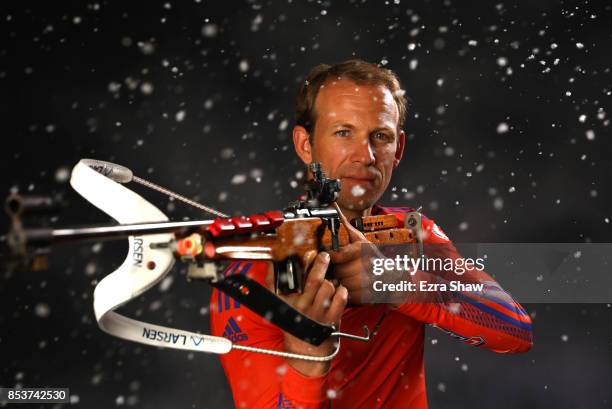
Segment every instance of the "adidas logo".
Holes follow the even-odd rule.
[[[242,331],[233,317],[230,317],[226,325],[222,336],[228,339],[233,342],[237,342],[244,341],[248,340],[248,335],[242,332]]]
[[[292,403],[292,402],[284,398],[283,394],[281,392],[279,395],[279,399],[277,404],[276,409],[295,409],[295,407]]]

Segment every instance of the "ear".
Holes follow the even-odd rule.
[[[312,161],[312,148],[310,143],[309,134],[304,127],[300,126],[295,126],[293,129],[293,138],[294,148],[297,154],[304,163],[308,166]]]
[[[393,164],[393,168],[396,169],[399,164],[402,158],[404,150],[405,142],[405,133],[402,129],[399,133],[397,143],[395,156]]]

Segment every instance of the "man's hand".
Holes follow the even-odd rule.
[[[362,291],[362,278],[363,268],[361,260],[362,245],[367,244],[372,244],[365,236],[365,235],[350,224],[337,205],[336,208],[338,210],[342,224],[348,230],[350,244],[342,247],[337,251],[331,253],[331,260],[333,264],[333,277],[338,280],[340,284],[348,289],[348,303],[355,305],[361,304],[363,296]]]
[[[302,294],[293,294],[282,297],[287,302],[310,318],[323,323],[332,324],[339,328],[340,320],[347,302],[347,289],[341,285],[336,288],[325,277],[330,260],[329,253],[322,252],[317,255],[307,277]],[[314,356],[328,356],[335,350],[334,339],[330,338],[318,346],[311,345],[285,332],[285,350],[289,352]],[[288,359],[287,361],[294,369],[307,376],[319,376],[325,374],[329,370],[330,362],[313,362],[296,359]]]

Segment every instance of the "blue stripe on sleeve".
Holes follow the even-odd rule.
[[[477,301],[471,299],[465,295],[461,293],[454,293],[457,297],[464,300],[468,303],[476,307],[485,312],[513,325],[528,331],[532,331],[532,325],[528,323],[521,322],[505,314],[487,306]]]

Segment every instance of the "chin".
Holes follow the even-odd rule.
[[[360,212],[368,209],[375,204],[376,200],[369,195],[365,195],[361,197],[357,197],[343,198],[341,195],[337,202],[340,207],[348,210]]]

